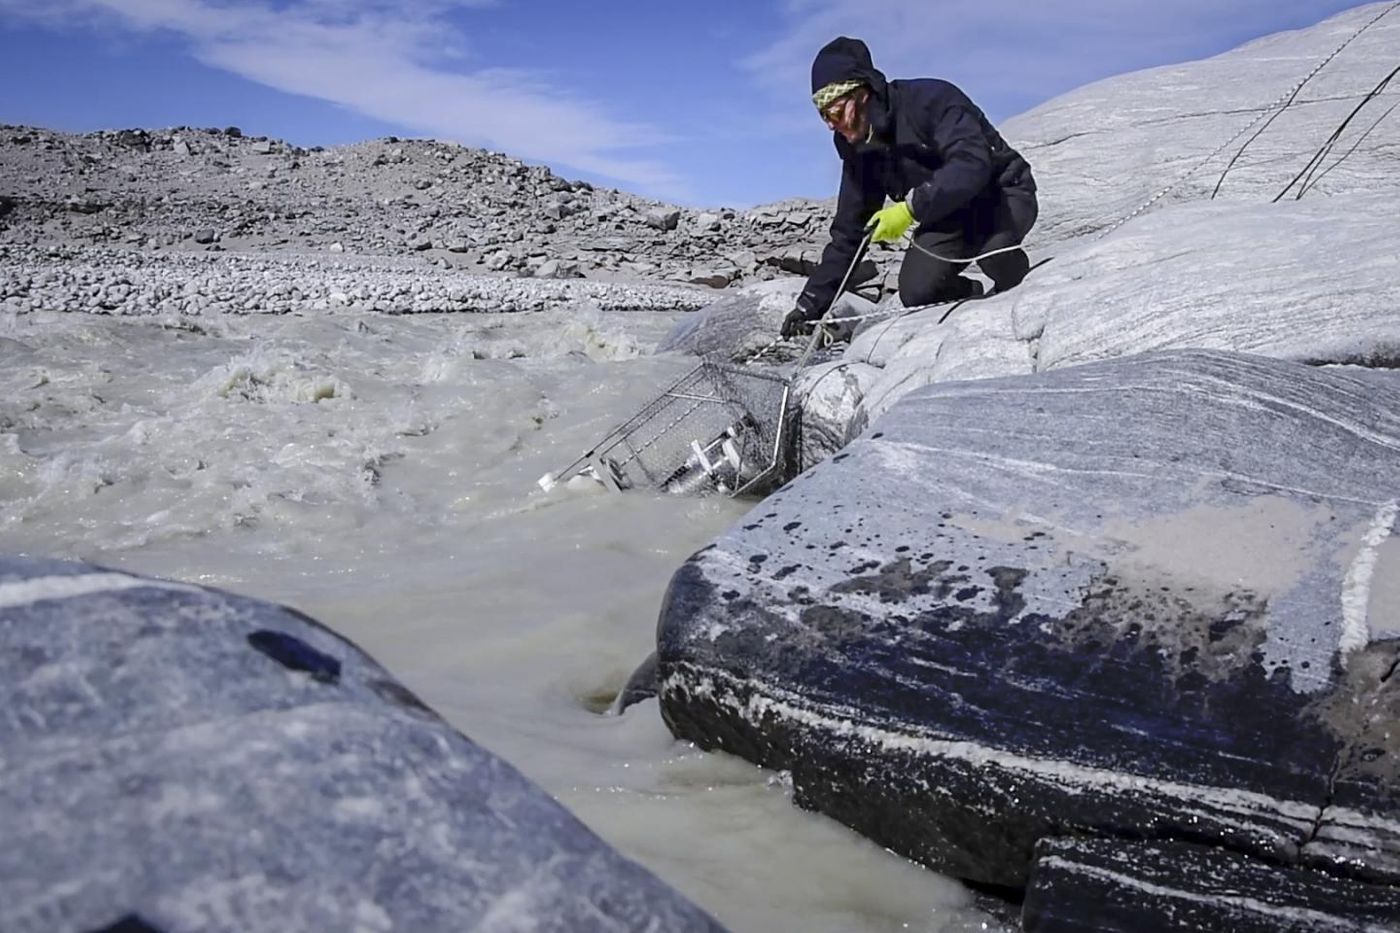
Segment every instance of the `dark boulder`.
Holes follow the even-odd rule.
[[[98,930],[431,930],[510,929],[623,931],[717,929],[713,921],[639,866],[619,855],[511,766],[471,743],[350,642],[293,610],[212,590],[53,561],[0,558],[0,877],[0,928],[7,931]]]
[[[791,773],[795,799],[926,865],[984,884],[1025,887],[1041,839],[1079,834],[1208,844],[1264,861],[1384,884],[1400,883],[1400,676],[1400,546],[1392,539],[1400,465],[1400,390],[1360,376],[1236,354],[1185,351],[1142,355],[1034,376],[933,385],[906,396],[846,450],[791,483],[676,572],[662,610],[658,639],[661,712],[676,735]]]

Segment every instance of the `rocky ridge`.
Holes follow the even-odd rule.
[[[15,249],[87,246],[155,252],[260,252],[419,258],[440,268],[541,278],[625,278],[723,287],[809,271],[824,243],[832,204],[798,199],[746,210],[683,208],[557,176],[544,166],[531,166],[502,154],[443,142],[389,137],[346,146],[302,148],[277,139],[244,135],[240,129],[122,129],[77,135],[30,127],[0,125],[0,243]],[[880,256],[884,267],[898,255],[891,251]]]

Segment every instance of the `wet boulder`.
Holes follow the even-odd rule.
[[[926,865],[974,882],[1025,887],[1041,840],[1073,836],[1192,843],[1307,872],[1325,885],[1329,873],[1380,886],[1400,884],[1400,729],[1400,543],[1394,539],[1400,469],[1400,392],[1392,382],[1223,351],[1174,351],[1127,357],[1037,375],[931,385],[908,394],[841,453],[795,480],[676,572],[663,605],[658,634],[660,708],[674,734],[791,774],[795,799]]]
[[[1221,849],[1180,842],[1130,841],[1072,837],[1043,840],[1036,848],[1035,861],[1022,912],[1025,933],[1076,933],[1131,930],[1137,933],[1215,930],[1233,933],[1345,933],[1400,929],[1400,889],[1266,862]]]
[[[9,931],[94,930],[424,930],[513,929],[621,931],[715,929],[716,923],[636,864],[622,857],[522,775],[457,732],[354,645],[294,610],[217,591],[57,561],[0,558],[0,838],[0,928]]]
[[[862,420],[859,416],[866,392],[879,376],[881,372],[872,366],[848,360],[833,360],[805,368],[794,379],[792,390],[794,400],[789,478],[837,453],[851,440]]]

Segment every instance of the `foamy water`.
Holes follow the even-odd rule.
[[[211,317],[175,321],[50,314],[0,316],[0,551],[84,559],[130,570],[227,588],[297,606],[352,638],[473,739],[511,761],[607,839],[739,931],[973,930],[994,928],[961,886],[891,855],[829,820],[793,808],[782,777],[672,739],[651,700],[615,717],[599,712],[653,645],[657,610],[671,571],[749,508],[726,499],[537,489],[537,477],[565,465],[694,362],[646,353],[680,315],[604,312],[581,306],[567,311],[506,315]]]

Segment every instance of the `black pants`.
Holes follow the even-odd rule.
[[[901,301],[906,308],[976,295],[978,283],[961,275],[969,263],[934,258],[929,253],[956,260],[1020,244],[1038,217],[1038,205],[1033,188],[994,188],[964,208],[938,223],[918,227],[903,259],[898,284]],[[978,261],[979,267],[993,282],[998,292],[1013,288],[1021,282],[1029,270],[1029,260],[1024,250],[1017,249]]]

